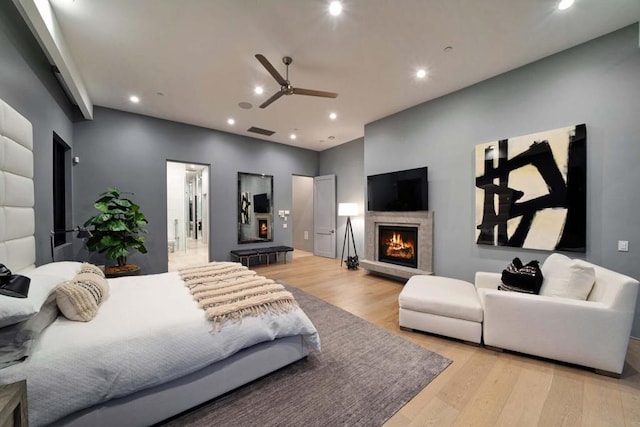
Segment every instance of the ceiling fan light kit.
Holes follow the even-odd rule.
[[[282,61],[286,67],[286,78],[283,78],[268,60],[262,54],[256,54],[255,56],[258,60],[277,82],[280,86],[281,89],[260,105],[260,108],[265,108],[272,103],[284,95],[303,95],[330,98],[335,98],[339,95],[337,93],[322,91],[308,89],[296,88],[291,85],[288,76],[288,67],[294,60],[289,56],[283,56]]]

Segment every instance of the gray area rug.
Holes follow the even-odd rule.
[[[288,285],[298,302],[318,329],[323,352],[311,354],[306,358],[172,419],[162,425],[173,426],[380,426],[410,400],[450,364],[450,360],[377,327],[341,309]]]

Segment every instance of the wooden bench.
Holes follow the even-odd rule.
[[[281,246],[276,246],[252,249],[248,249],[234,250],[230,251],[232,259],[234,259],[243,264],[249,266],[252,257],[258,257],[258,262],[262,262],[264,256],[267,264],[269,264],[271,255],[275,255],[275,262],[279,262],[279,255],[284,253],[284,262],[286,265],[287,259],[287,253],[291,252],[295,249],[289,246],[279,245]]]

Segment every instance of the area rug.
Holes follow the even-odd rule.
[[[287,286],[319,331],[322,348],[322,353],[312,353],[306,358],[161,424],[166,426],[380,426],[410,400],[450,364],[450,360],[373,325],[341,309],[291,286]]]

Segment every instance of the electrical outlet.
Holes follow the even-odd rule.
[[[618,242],[618,251],[624,252],[628,252],[629,250],[629,243],[628,241],[620,240]]]
[[[286,228],[284,229],[288,228],[288,224],[287,223],[283,223],[283,228]]]

